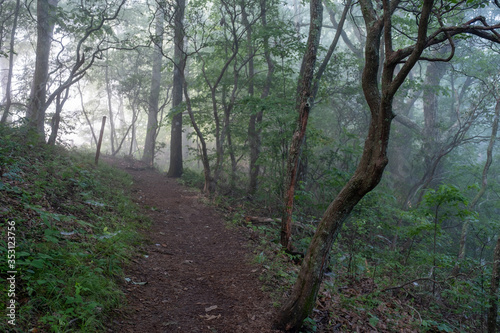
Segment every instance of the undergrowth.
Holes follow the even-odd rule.
[[[28,137],[18,129],[0,127],[0,258],[1,312],[6,315],[11,299],[15,299],[15,317],[7,318],[15,321],[15,326],[4,317],[0,324],[0,331],[19,332],[97,332],[105,330],[104,322],[123,302],[124,298],[118,284],[122,276],[122,267],[131,254],[131,246],[139,240],[135,230],[144,220],[128,196],[127,188],[132,182],[128,175],[102,163],[96,168],[90,155],[41,144],[37,137]],[[7,289],[10,283],[8,271],[15,271],[15,298]],[[13,255],[12,243],[15,239],[15,263],[6,260],[8,254]]]
[[[485,272],[464,271],[458,277],[448,276],[454,262],[450,260],[448,266],[441,265],[435,281],[429,277],[429,252],[420,260],[416,251],[414,262],[409,263],[408,256],[392,249],[387,243],[390,227],[383,224],[395,211],[388,208],[379,208],[381,201],[379,193],[374,193],[361,202],[349,218],[332,249],[329,266],[326,271],[313,313],[304,323],[303,332],[409,332],[475,332],[483,331],[481,315],[486,307],[486,295],[488,276]],[[302,256],[287,254],[280,246],[280,220],[257,202],[220,196],[211,200],[226,216],[231,224],[245,227],[254,255],[254,263],[261,265],[261,279],[265,290],[278,308],[287,300],[298,275]],[[293,233],[296,252],[305,254],[319,219],[308,217],[294,216]]]

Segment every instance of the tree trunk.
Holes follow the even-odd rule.
[[[50,145],[55,145],[56,140],[58,135],[59,126],[61,117],[60,116],[61,113],[64,105],[68,98],[69,94],[69,88],[67,88],[64,93],[64,96],[61,100],[61,94],[58,94],[56,98],[56,111],[54,115],[51,120],[51,133],[50,135],[47,143]]]
[[[314,98],[316,97],[319,89],[319,85],[322,76],[327,67],[328,64],[335,50],[341,35],[343,31],[343,27],[347,17],[347,15],[351,7],[352,0],[347,0],[347,1],[338,24],[336,28],[336,33],[328,50],[326,55],[321,64],[318,68],[318,70],[314,79],[313,94]],[[333,10],[329,9],[327,4],[325,4],[329,12],[331,21],[334,21],[334,15]]]
[[[118,154],[122,147],[124,142],[128,135],[128,134],[134,125],[137,120],[138,114],[134,112],[134,116],[131,123],[128,127],[125,133],[122,137],[118,145],[118,146],[112,155],[112,156],[116,156]]]
[[[312,108],[314,99],[313,92],[313,81],[322,24],[322,13],[323,9],[321,1],[317,0],[312,0],[310,4],[310,27],[306,50],[302,62],[297,89],[296,109],[299,115],[290,146],[287,164],[287,173],[285,181],[284,196],[284,204],[281,229],[281,245],[290,252],[292,248],[291,235],[291,229],[293,208],[294,192],[297,176],[300,148],[305,135],[310,109]]]
[[[106,87],[108,106],[110,129],[110,134],[111,152],[113,156],[115,153],[115,138],[116,134],[113,114],[112,101],[112,93],[109,75],[109,66],[108,59],[106,60],[105,71],[105,75]]]
[[[431,184],[436,172],[439,172],[438,166],[434,161],[440,150],[440,145],[438,139],[439,134],[438,129],[437,117],[438,111],[438,96],[437,89],[446,71],[446,63],[435,62],[428,65],[426,71],[424,84],[423,101],[424,124],[423,135],[423,147],[422,151],[424,156],[424,165],[427,171],[428,177],[424,188],[420,188],[421,194],[423,194],[423,190]],[[421,201],[422,195],[419,195],[416,205]],[[429,170],[436,170],[430,173]]]
[[[80,97],[81,109],[82,107],[82,113],[84,114],[87,124],[88,124],[92,135],[93,141],[96,145],[97,147],[98,141],[98,140],[95,133],[94,128],[90,119],[85,109],[85,103],[84,105],[83,95],[79,83],[77,87]]]
[[[426,44],[428,22],[433,4],[433,0],[424,0],[419,22],[418,39],[411,53],[396,76],[394,78],[394,70],[399,61],[392,47],[391,16],[395,8],[389,6],[388,1],[384,1],[384,17],[379,18],[370,0],[360,0],[364,21],[365,19],[367,33],[365,49],[365,66],[363,71],[362,82],[363,92],[371,113],[371,117],[368,134],[366,138],[362,155],[354,174],[329,206],[323,216],[312,239],[291,295],[278,314],[275,326],[288,331],[295,332],[299,330],[303,321],[313,310],[325,269],[328,264],[328,256],[334,240],[338,234],[343,223],[357,203],[380,182],[384,169],[388,162],[387,153],[391,123],[394,116],[392,112],[392,104],[394,95],[418,60],[424,49]],[[384,29],[384,36],[386,57],[380,83],[378,78],[379,66],[379,54],[382,35]]]
[[[136,128],[135,121],[132,125],[132,129],[131,138],[129,149],[129,156],[131,156],[132,158],[134,151],[134,145],[136,142]],[[137,112],[136,107],[134,103],[131,108],[132,110],[133,115],[133,119],[136,119],[138,111]]]
[[[290,147],[287,165],[287,173],[285,185],[284,199],[285,205],[282,218],[281,243],[288,251],[292,250],[291,233],[292,215],[293,213],[296,179],[305,180],[307,172],[307,158],[300,159],[302,143],[306,141],[305,134],[309,112],[319,89],[319,83],[324,72],[336,48],[352,1],[348,0],[345,6],[334,37],[326,55],[318,69],[317,74],[313,77],[315,65],[313,64],[311,71],[311,78],[301,76],[302,82],[299,86],[305,87],[304,80],[312,80],[308,84],[307,101],[306,103],[308,110],[300,109],[299,103],[299,119],[297,127],[292,138],[292,143]],[[319,42],[321,31],[320,25],[317,37],[317,42]],[[317,21],[322,22],[322,12]],[[305,96],[304,93],[297,92],[299,96]],[[312,49],[308,47],[308,53]],[[309,36],[311,39],[311,30]],[[311,23],[313,19],[311,16]]]
[[[13,68],[14,50],[15,38],[17,27],[17,23],[19,14],[20,4],[20,0],[17,0],[14,15],[10,38],[9,53],[9,67],[8,69],[7,80],[5,98],[5,105],[4,112],[0,121],[0,123],[5,124],[9,115],[10,109],[12,102],[12,96],[11,88],[12,84]]]
[[[201,145],[201,158],[204,170],[204,177],[205,183],[203,193],[210,194],[215,191],[215,182],[211,174],[211,170],[208,156],[208,152],[205,139],[195,120],[191,104],[191,101],[188,94],[187,85],[186,81],[184,79],[184,88],[183,88],[188,114],[191,120],[192,126],[196,133]]]
[[[226,11],[229,15],[228,20],[224,19],[223,30],[226,43],[226,59],[215,81],[212,84],[205,70],[205,60],[202,58],[203,65],[202,70],[204,78],[211,92],[212,109],[215,126],[215,142],[216,158],[214,170],[213,183],[216,185],[222,172],[224,152],[225,127],[222,126],[217,103],[217,90],[229,66],[235,59],[239,51],[239,40],[241,37],[239,34],[236,20],[239,15],[235,12],[230,10],[235,10],[234,6],[230,9],[227,3],[223,2]],[[227,36],[227,31],[228,29],[231,35],[231,41]],[[230,52],[227,46],[229,42],[231,43]]]
[[[262,122],[263,114],[263,109],[253,111],[250,117],[248,131],[250,152],[249,171],[249,183],[248,192],[250,196],[254,195],[257,189],[258,183],[258,177],[260,173],[260,166],[258,163],[258,159],[260,155],[261,145],[261,131],[259,127]],[[269,96],[273,75],[275,67],[274,62],[271,57],[269,45],[269,37],[265,34],[263,38],[264,55],[267,65],[267,72],[265,84],[260,97],[263,100]],[[266,29],[267,25],[267,18],[266,1],[264,0],[260,0],[261,18],[261,23],[263,28]],[[249,74],[253,75],[254,69],[250,70],[250,64],[249,66]],[[253,90],[251,95],[253,97]]]
[[[172,121],[171,130],[170,155],[170,166],[167,175],[169,177],[180,177],[183,172],[182,136],[182,112],[175,110],[182,102],[184,79],[184,70],[186,61],[184,53],[184,28],[183,24],[185,7],[185,0],[176,0],[175,24],[174,39],[175,46],[174,51],[174,70],[173,79],[172,102],[172,106],[175,111]]]
[[[39,134],[44,141],[44,132],[46,89],[48,78],[50,50],[55,22],[56,8],[59,0],[39,0],[37,3],[37,42],[36,51],[35,70],[32,85],[27,112],[28,126]]]
[[[482,176],[481,188],[480,189],[469,205],[469,210],[474,211],[480,199],[486,191],[487,186],[488,182],[487,181],[489,169],[492,163],[493,155],[493,150],[496,139],[499,124],[500,112],[500,99],[497,99],[495,109],[495,115],[493,121],[492,127],[492,131],[490,137],[489,144],[487,148],[487,159],[484,166]],[[459,251],[456,265],[454,266],[453,273],[455,275],[459,273],[460,269],[460,265],[463,261],[465,257],[466,253],[466,244],[470,222],[470,220],[466,219],[463,225],[461,234]]]
[[[372,119],[368,136],[365,142],[365,146],[361,160],[354,174],[325,212],[312,240],[302,266],[291,296],[282,309],[278,321],[279,327],[294,331],[298,329],[303,321],[313,310],[324,272],[328,264],[328,255],[334,241],[340,230],[343,223],[355,206],[365,194],[372,190],[379,182],[387,162],[386,154],[391,122],[391,116],[390,99],[380,106],[379,116]]]
[[[490,286],[489,301],[489,306],[487,322],[487,327],[488,333],[497,333],[497,324],[498,302],[498,292],[500,280],[500,233],[499,233],[496,244],[494,252],[492,273]]]
[[[155,38],[153,54],[153,61],[151,79],[151,85],[148,106],[148,122],[144,150],[142,158],[142,161],[152,166],[154,162],[156,139],[156,132],[158,125],[159,100],[161,80],[162,56],[161,50],[163,41],[163,13],[158,13],[160,14],[156,17]]]
[[[249,172],[250,179],[249,184],[249,194],[252,195],[255,193],[257,185],[257,179],[258,173],[255,175],[257,148],[257,110],[252,102],[251,106],[248,130],[248,138],[250,151]],[[248,15],[245,3],[245,1],[241,1],[242,15],[242,22],[246,29],[247,47],[247,51],[249,59],[248,62],[248,75],[249,79],[248,88],[248,96],[253,99],[254,96],[254,77],[255,73],[254,64],[254,47],[252,39],[252,28],[248,20]]]
[[[231,115],[233,107],[235,102],[238,85],[239,69],[238,71],[235,61],[234,66],[234,74],[233,87],[231,97],[229,104],[226,103],[226,88],[224,85],[223,89],[222,100],[224,112],[224,137],[226,138],[228,151],[231,163],[230,188],[234,188],[236,184],[236,180],[237,162],[235,154],[232,140],[231,123]]]

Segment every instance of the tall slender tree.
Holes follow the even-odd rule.
[[[161,49],[163,44],[164,16],[162,11],[158,10],[156,15],[155,34],[152,38],[154,39],[151,80],[151,84],[148,103],[148,120],[147,127],[144,150],[142,160],[152,166],[154,162],[156,141],[156,136],[158,124],[159,100],[161,83],[162,57]]]
[[[179,108],[183,99],[184,75],[184,71],[186,63],[186,58],[184,50],[184,24],[185,0],[176,0],[176,4],[174,18],[174,67],[173,76],[172,99],[172,107],[174,114],[172,118],[170,144],[170,165],[167,174],[168,177],[180,177],[183,172],[183,158],[182,151],[183,147],[182,138],[182,129],[183,125],[182,120],[183,116]]]
[[[15,6],[13,22],[10,35],[9,52],[9,65],[8,69],[6,89],[5,98],[5,102],[4,111],[1,118],[0,123],[5,123],[9,115],[11,104],[12,106],[12,81],[14,65],[14,58],[15,54],[14,49],[15,43],[15,39],[20,8],[20,0],[16,0],[16,6]]]
[[[314,100],[314,88],[313,83],[314,73],[321,34],[323,15],[323,6],[321,0],[314,0],[310,2],[310,20],[309,33],[305,53],[302,61],[297,88],[296,105],[295,107],[299,115],[297,121],[296,128],[290,146],[287,164],[287,171],[285,183],[284,200],[284,206],[281,231],[281,243],[284,248],[291,251],[291,223],[295,185],[297,178],[300,148],[305,135],[310,111],[313,106]]]
[[[260,166],[258,162],[261,149],[261,131],[260,127],[262,123],[264,110],[261,108],[258,110],[253,109],[249,119],[248,133],[250,153],[249,160],[249,181],[248,192],[252,197],[257,190],[258,182],[258,177],[260,173]],[[267,70],[265,82],[260,96],[261,100],[266,99],[270,94],[274,71],[275,71],[275,64],[270,52],[269,37],[266,33],[263,37],[264,58],[266,62]],[[268,1],[264,0],[260,0],[260,16],[261,24],[264,29],[267,29],[268,25]],[[249,75],[251,78],[251,84],[253,85],[253,77],[254,73],[253,58],[249,62]],[[247,28],[249,30],[247,34],[247,39],[251,41],[252,30],[248,23]],[[253,86],[249,87],[249,95],[253,97],[254,91]],[[249,54],[254,52],[254,47],[250,44],[248,47]]]
[[[296,107],[299,117],[289,150],[284,195],[284,206],[282,219],[281,236],[281,245],[289,251],[292,251],[291,231],[295,192],[295,188],[299,172],[300,153],[302,144],[305,141],[308,118],[318,92],[321,79],[336,48],[349,10],[351,6],[352,1],[348,0],[345,6],[333,40],[325,57],[315,73],[315,65],[318,49],[319,41],[321,35],[322,13],[316,13],[311,11],[310,29],[306,52],[303,61],[297,89],[298,101],[297,99]],[[304,67],[306,75],[301,74]],[[323,10],[322,4],[320,3],[321,10]],[[312,43],[318,43],[317,45],[312,45]],[[314,51],[314,62],[312,57]]]

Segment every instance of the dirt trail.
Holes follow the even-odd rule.
[[[223,218],[212,208],[200,203],[200,195],[179,185],[176,181],[168,178],[136,161],[104,159],[133,175],[135,199],[154,221],[152,226],[146,233],[147,243],[140,248],[142,252],[125,271],[126,277],[132,279],[124,286],[128,304],[120,317],[109,324],[109,331],[123,333],[188,332],[233,333],[246,332],[257,333],[274,332],[270,328],[273,311],[270,298],[260,290],[262,286],[258,279],[261,267],[249,264],[252,254],[245,246],[247,239],[239,230],[227,230]]]

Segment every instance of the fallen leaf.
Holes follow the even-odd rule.
[[[207,314],[203,316],[201,314],[200,317],[205,319],[206,320],[211,321],[209,320],[219,319],[221,316],[221,314],[217,315],[218,316],[213,315],[209,315]]]
[[[211,306],[204,309],[206,310],[204,311],[209,312],[218,308],[218,306],[216,305]]]

